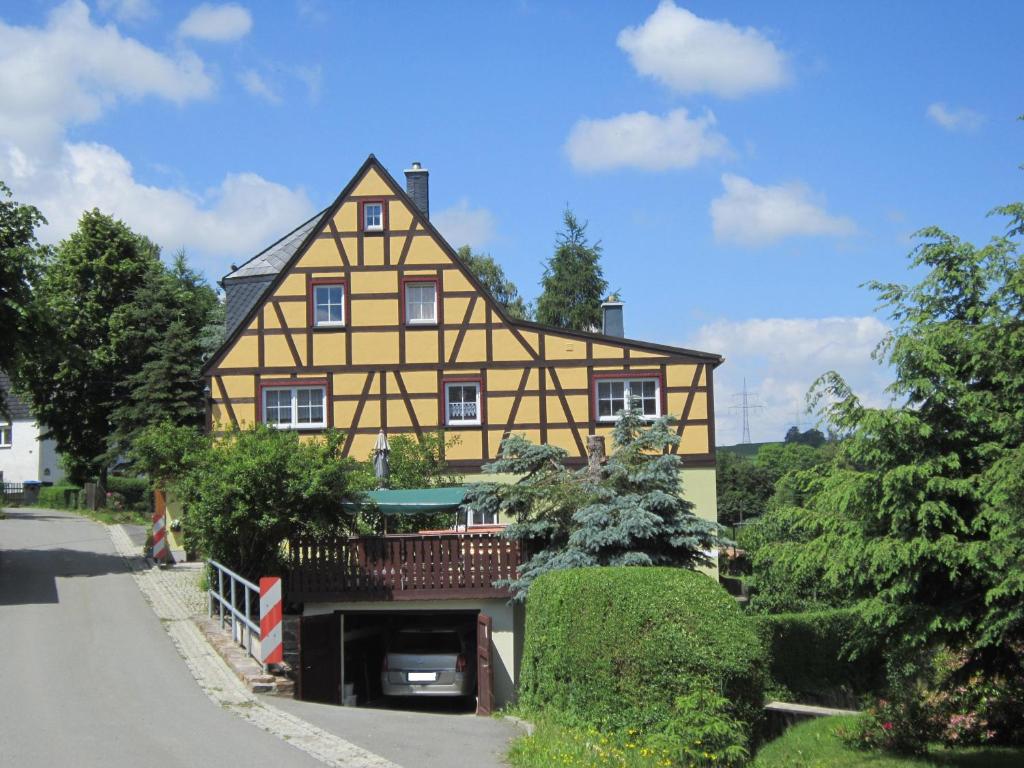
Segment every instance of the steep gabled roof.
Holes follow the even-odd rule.
[[[9,376],[0,370],[0,398],[5,404],[11,421],[34,420],[28,403],[20,399],[12,392],[12,388]],[[5,423],[7,419],[0,410],[0,423]]]
[[[324,209],[237,268],[222,279],[231,280],[249,277],[266,276],[272,276],[281,272],[296,253],[306,238],[328,210]]]
[[[588,339],[608,344],[621,344],[648,350],[692,357],[703,360],[716,367],[725,361],[720,355],[650,342],[581,331],[570,330],[510,317],[502,305],[494,299],[442,235],[426,217],[404,189],[371,153],[333,203],[316,216],[304,223],[273,245],[227,276],[225,280],[245,276],[237,274],[256,261],[260,261],[260,269],[276,268],[277,272],[252,272],[252,278],[261,275],[273,275],[273,279],[265,285],[261,294],[235,328],[231,330],[221,347],[205,364],[201,375],[206,375],[220,360],[255,316],[264,299],[276,289],[291,267],[311,245],[318,233],[335,214],[344,201],[370,168],[375,168],[420,224],[439,244],[473,286],[485,297],[502,321],[510,325],[527,329]],[[287,259],[265,258],[265,254],[282,246],[286,241],[290,254]]]

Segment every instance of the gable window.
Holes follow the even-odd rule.
[[[646,419],[655,419],[661,417],[661,387],[660,378],[656,376],[634,377],[596,378],[595,388],[597,421],[615,421],[619,412],[631,408],[639,410]]]
[[[270,386],[262,388],[262,412],[263,422],[271,426],[286,429],[314,429],[327,427],[326,414],[327,407],[326,386],[321,384],[313,386],[297,381],[295,386]]]
[[[336,283],[332,284],[318,284],[313,286],[313,324],[318,327],[327,326],[343,326],[345,322],[345,287],[343,283]]]
[[[367,201],[362,204],[362,219],[363,231],[370,232],[385,230],[385,203],[382,201]]]
[[[405,323],[410,324],[438,324],[438,299],[437,282],[433,280],[427,281],[409,281],[404,284],[404,303]]]
[[[0,424],[0,448],[10,448],[12,445],[12,424]]]
[[[446,382],[444,387],[445,403],[445,424],[450,425],[481,425],[481,381],[459,381],[457,382]]]

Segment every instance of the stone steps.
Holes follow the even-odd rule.
[[[286,670],[282,669],[276,674],[268,674],[258,662],[246,653],[244,649],[234,641],[229,628],[222,629],[217,618],[197,616],[194,621],[208,642],[252,693],[263,693],[290,697],[294,695],[294,682],[284,675]]]

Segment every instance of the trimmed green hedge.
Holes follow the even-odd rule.
[[[576,721],[608,728],[654,728],[671,720],[675,699],[701,685],[710,685],[732,702],[735,716],[749,725],[759,717],[762,705],[765,656],[755,625],[741,611],[732,597],[707,575],[683,569],[659,567],[601,567],[552,572],[539,577],[529,590],[523,665],[521,673],[520,701],[527,711],[544,711]]]
[[[851,662],[844,654],[844,647],[851,639],[867,637],[866,629],[857,613],[848,609],[835,609],[825,611],[757,616],[757,623],[770,657],[770,673],[774,684],[772,693],[802,703],[838,706],[854,706],[858,696],[878,691],[884,684],[884,660],[879,649],[871,649]]]
[[[38,505],[45,508],[58,509],[74,509],[84,503],[84,493],[80,487],[69,485],[42,486],[39,491]]]
[[[123,496],[126,508],[142,512],[149,511],[149,502],[150,484],[148,479],[132,477],[110,476],[107,481],[107,491],[119,494]]]

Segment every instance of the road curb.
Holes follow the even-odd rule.
[[[132,543],[121,525],[104,525],[117,553],[126,561],[141,592],[160,620],[196,682],[211,701],[325,764],[339,768],[402,768],[396,764],[263,701],[249,691],[206,639],[193,620],[194,613],[174,591],[172,581],[176,576],[173,568],[163,569],[151,566]]]

